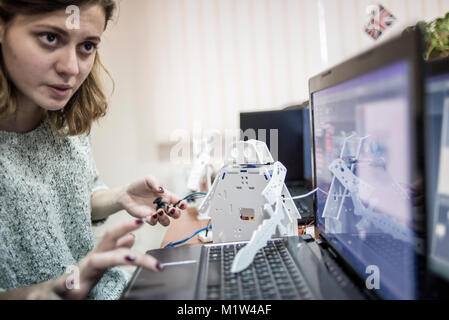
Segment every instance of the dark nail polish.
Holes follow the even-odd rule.
[[[168,213],[172,215],[176,213],[174,212],[176,212],[174,208],[173,208],[169,211],[170,212]]]
[[[163,211],[159,211],[158,213],[160,217],[161,216],[163,215]]]
[[[156,212],[152,217],[154,218],[152,219],[157,219],[158,216]]]
[[[164,268],[159,262],[156,264],[156,266],[157,270],[162,271]]]
[[[130,262],[134,262],[136,259],[137,258],[133,256],[129,256],[129,255],[125,257],[126,260]]]
[[[138,219],[137,221],[136,219],[136,224],[140,225],[144,223],[144,220],[142,219]]]

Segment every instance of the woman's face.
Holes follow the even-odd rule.
[[[96,48],[100,42],[105,24],[105,15],[102,7],[98,5],[80,6],[79,23],[79,29],[69,29],[66,24],[67,20],[74,25],[70,15],[63,10],[44,14],[27,16],[23,15],[18,15],[6,25],[0,21],[0,37],[2,53],[8,75],[11,80],[19,91],[20,98],[24,99],[33,104],[51,111],[59,110],[63,108],[89,75],[95,61]]]

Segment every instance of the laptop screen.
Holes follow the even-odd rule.
[[[401,60],[366,74],[312,94],[316,176],[316,187],[320,188],[317,198],[317,224],[320,231],[339,252],[347,263],[351,265],[365,282],[368,289],[376,289],[376,293],[386,299],[415,299],[416,283],[414,233],[411,228],[413,224],[413,208],[411,194],[413,184],[413,155],[411,100],[411,68],[408,60]]]
[[[428,160],[426,173],[427,181],[428,213],[431,218],[429,225],[431,238],[431,242],[429,260],[432,270],[449,281],[449,178],[449,73],[443,74],[429,78],[427,82],[427,106],[426,110],[427,130],[426,153]]]
[[[271,111],[261,112],[249,112],[240,114],[240,126],[243,135],[241,140],[256,139],[266,143],[275,161],[279,161],[287,168],[286,183],[293,184],[303,182],[304,178],[303,143],[303,110],[299,108],[288,110]]]

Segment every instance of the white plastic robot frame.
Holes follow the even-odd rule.
[[[274,161],[265,143],[253,139],[245,142],[240,141],[233,144],[223,167],[217,175],[205,199],[199,209],[199,219],[212,219],[213,231],[213,243],[249,240],[254,232],[266,219],[270,218],[270,210],[265,207],[266,203],[270,205],[272,210],[275,210],[274,206],[278,198],[282,200],[278,209],[281,218],[277,224],[277,232],[274,236],[282,236],[297,235],[297,219],[301,217],[284,183],[287,169],[279,162]]]

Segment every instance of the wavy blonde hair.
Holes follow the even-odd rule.
[[[106,114],[108,105],[107,98],[104,93],[101,78],[101,71],[104,71],[112,81],[113,91],[114,89],[114,83],[111,75],[101,62],[98,52],[97,51],[91,72],[63,109],[58,111],[46,111],[47,117],[54,131],[61,136],[71,136],[83,134],[89,134],[93,123]],[[115,0],[0,0],[0,16],[6,23],[10,20],[17,14],[37,14],[65,9],[69,5],[99,4],[104,8],[106,16],[105,29],[116,8]],[[7,119],[15,115],[17,108],[16,88],[12,82],[8,77],[3,57],[0,50],[0,121]]]

